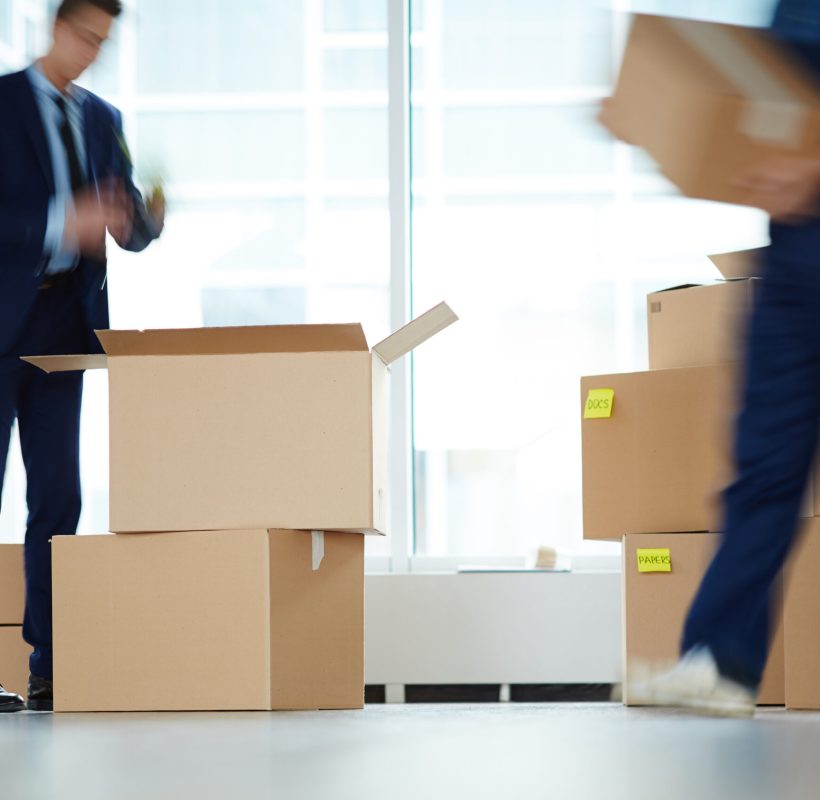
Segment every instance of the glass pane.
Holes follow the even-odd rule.
[[[428,18],[441,6],[443,83],[446,89],[541,88],[559,86],[604,85],[610,82],[612,58],[612,17],[598,0],[509,0],[439,0],[428,4]]]
[[[345,180],[386,179],[388,166],[387,115],[383,109],[333,109],[325,112],[324,126],[325,136],[325,166],[327,178]]]
[[[333,91],[366,90],[387,90],[387,49],[380,49],[330,49],[325,51],[324,60],[324,79],[325,89]]]
[[[594,122],[595,106],[547,106],[517,107],[513,105],[502,104],[484,108],[455,108],[446,110],[444,117],[444,154],[445,176],[455,178],[485,176],[523,176],[611,172],[614,164],[614,150],[611,140]],[[424,132],[418,131],[417,138],[424,139]]]
[[[112,326],[126,328],[298,323],[361,322],[371,344],[389,334],[390,238],[387,183],[387,48],[379,37],[335,36],[330,44],[326,32],[386,31],[386,2],[324,2],[313,5],[326,14],[306,14],[307,0],[132,0],[114,29],[113,38],[83,82],[122,110],[140,179],[160,169],[168,182],[169,215],[163,237],[140,254],[125,253],[109,244],[109,283]],[[107,387],[103,376],[87,376],[82,429],[84,505],[81,532],[104,532],[108,524]],[[25,527],[25,481],[18,453],[8,464],[0,537],[20,537]],[[389,555],[390,541],[381,537],[367,537],[368,555]],[[9,0],[0,0],[0,39],[9,29]],[[307,64],[321,65],[320,80],[306,85]],[[362,92],[382,92],[381,97],[362,108]],[[15,15],[34,4],[17,2]],[[135,48],[134,56],[120,57],[125,48]]]
[[[283,288],[252,287],[240,288],[206,288],[202,294],[203,312],[203,321],[206,326],[260,325],[283,324],[302,324],[306,322],[306,292],[304,288],[289,287]]]
[[[410,0],[411,28],[413,32],[424,30],[426,25],[425,6],[425,0]]]
[[[12,16],[12,0],[0,0],[0,40],[11,47],[12,44],[13,21]]]
[[[300,111],[280,111],[246,110],[241,111],[163,112],[141,113],[138,120],[139,137],[137,151],[138,163],[159,162],[165,166],[172,181],[239,181],[300,179],[304,177],[304,114]]]
[[[230,232],[232,238],[219,249],[210,265],[211,270],[222,273],[239,273],[251,270],[264,271],[273,278],[279,272],[286,270],[303,269],[306,263],[305,242],[307,224],[305,202],[302,198],[289,200],[252,201],[244,200],[226,203],[222,199],[211,203],[200,201],[182,207],[194,216],[203,219],[207,217],[213,219],[214,225],[209,230],[225,230]],[[235,235],[241,231],[242,236]]]
[[[699,19],[726,22],[734,24],[765,25],[771,20],[776,4],[775,0],[632,0],[632,9],[637,12],[687,17]]]
[[[332,32],[346,32],[387,31],[387,0],[324,0],[324,7],[325,30]]]
[[[680,199],[658,175],[650,159],[610,141],[595,124],[595,93],[608,91],[616,13],[608,3],[520,0],[425,0],[424,36],[411,50],[424,66],[414,73],[412,120],[414,308],[422,309],[446,297],[462,320],[414,357],[416,553],[462,557],[510,555],[531,556],[544,544],[570,551],[599,550],[600,544],[582,542],[579,377],[647,368],[645,294],[663,287],[718,277],[705,255],[760,245],[766,241],[766,220],[760,212]],[[718,3],[708,4],[710,12],[748,23],[760,18],[763,4]],[[672,12],[674,3],[659,3],[655,11]]]
[[[304,21],[303,2],[272,2],[268,0],[238,0],[228,3],[220,0],[139,0],[136,16],[137,20],[138,79],[140,92],[204,92],[302,90],[304,82]]]
[[[350,287],[374,287],[387,288],[387,271],[385,259],[390,247],[390,222],[385,196],[377,199],[358,199],[346,198],[325,200],[317,225],[322,231],[321,241],[317,242],[314,255],[324,283],[329,286]],[[390,332],[385,330],[382,338]]]

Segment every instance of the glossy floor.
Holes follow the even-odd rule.
[[[0,716],[0,796],[5,800],[80,800],[250,799],[275,797],[290,800],[459,798],[610,798],[668,800],[699,798],[820,798],[820,715],[769,710],[748,721],[700,719],[673,712],[630,709],[608,704],[503,705],[369,706],[362,712],[208,714],[51,715],[30,713]]]

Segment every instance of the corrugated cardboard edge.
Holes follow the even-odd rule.
[[[21,357],[21,360],[34,366],[49,374],[70,371],[105,370],[108,366],[108,357],[104,354],[99,355],[65,355],[43,356],[29,356]]]
[[[404,326],[375,346],[372,350],[388,365],[394,362],[457,321],[458,317],[446,302],[442,302]]]
[[[627,550],[630,544],[630,536],[627,534],[622,537],[622,545],[621,560],[622,564],[621,579],[621,602],[622,608],[621,623],[622,641],[621,664],[621,686],[622,702],[624,706],[630,706],[628,687],[628,664],[627,649],[628,634],[627,581],[628,557]]]
[[[106,353],[112,356],[151,356],[242,355],[281,352],[285,353],[369,351],[361,323],[341,324],[314,324],[258,326],[208,327],[177,329],[115,330],[99,330],[95,332]]]

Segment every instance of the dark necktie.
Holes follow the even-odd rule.
[[[59,132],[66,152],[69,169],[72,193],[76,193],[85,186],[85,180],[79,158],[73,133],[69,121],[65,100],[61,97],[55,97],[55,102],[61,112],[62,118],[60,123]]]

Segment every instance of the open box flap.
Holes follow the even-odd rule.
[[[690,284],[681,284],[658,290],[650,293],[652,296],[660,294],[670,293],[689,289],[694,288],[698,288],[702,286],[701,284],[688,283]]]
[[[391,364],[458,320],[458,317],[446,303],[442,303],[412,321],[375,346],[372,351],[377,354],[385,364]]]
[[[223,327],[134,331],[108,330],[95,332],[107,354],[113,356],[246,354],[284,352],[367,351],[368,347],[361,324],[356,323],[332,325],[298,325]]]
[[[22,357],[21,360],[31,364],[48,373],[89,370],[96,369],[107,369],[107,355],[67,355]]]
[[[760,248],[709,256],[709,258],[726,280],[734,280],[757,277],[761,275],[763,263],[763,255],[766,248]]]

